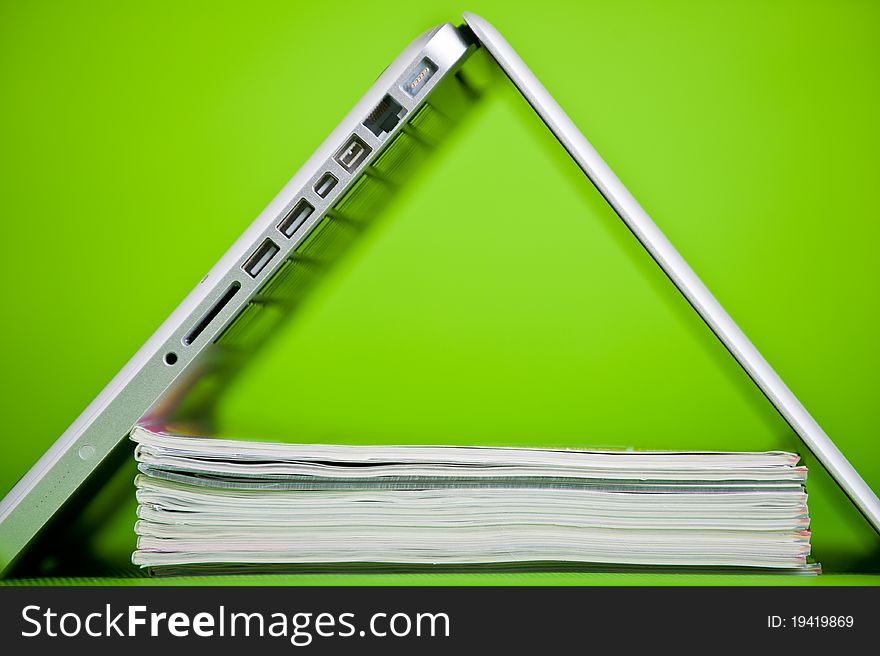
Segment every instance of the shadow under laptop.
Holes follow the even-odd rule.
[[[606,573],[706,575],[777,574],[783,576],[809,576],[815,573],[808,571],[793,575],[792,570],[754,567],[735,567],[624,565],[560,561],[534,561],[530,562],[450,564],[345,563],[324,563],[277,565],[247,564],[213,564],[183,565],[152,568],[149,573],[156,577],[234,575],[325,575],[438,574],[486,574],[549,573]]]
[[[408,117],[398,134],[386,144],[378,155],[342,195],[250,301],[220,333],[202,366],[168,394],[147,416],[183,432],[210,434],[215,433],[215,413],[237,374],[263,345],[296,320],[313,295],[313,290],[327,278],[368,232],[376,228],[385,209],[432,155],[445,143],[499,76],[499,71],[491,65],[485,52],[479,51],[470,57],[463,68],[443,80],[424,103]]]

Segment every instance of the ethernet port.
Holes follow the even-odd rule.
[[[407,111],[402,106],[389,95],[386,95],[380,103],[376,106],[363,123],[363,125],[373,133],[377,137],[381,137],[391,132],[398,124]]]

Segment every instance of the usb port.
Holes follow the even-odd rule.
[[[314,190],[317,195],[322,198],[326,198],[338,182],[337,178],[328,172],[323,175],[314,186]]]
[[[437,70],[437,66],[425,57],[416,68],[412,72],[409,78],[401,85],[404,91],[408,93],[411,97],[415,97],[424,87]]]
[[[383,99],[373,110],[362,124],[373,133],[376,137],[380,137],[391,132],[397,125],[405,114],[406,110],[388,94]]]
[[[256,278],[266,267],[271,260],[279,251],[279,247],[270,239],[266,239],[260,246],[248,259],[242,267],[245,272],[253,278]]]
[[[354,171],[357,167],[361,165],[372,150],[365,142],[356,135],[352,135],[346,144],[336,154],[334,158],[346,171],[350,173]]]
[[[296,231],[314,211],[314,207],[304,199],[301,199],[287,215],[277,226],[278,230],[287,238],[291,238]]]

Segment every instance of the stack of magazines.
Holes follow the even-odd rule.
[[[362,564],[453,566],[484,564],[637,566],[735,568],[763,568],[804,573],[818,573],[818,565],[808,562],[810,538],[804,468],[796,454],[781,452],[707,452],[609,451],[533,448],[438,446],[364,446],[272,443],[187,436],[136,427],[131,436],[137,444],[138,543],[132,562],[160,573],[166,568]]]

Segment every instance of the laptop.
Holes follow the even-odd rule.
[[[127,437],[137,423],[156,421],[205,425],[224,388],[280,323],[295,313],[298,302],[357,235],[366,229],[395,189],[406,183],[408,172],[434,148],[480,93],[486,62],[505,73],[660,267],[878,532],[880,528],[880,500],[760,353],[500,33],[482,17],[465,12],[463,25],[441,24],[418,36],[385,70],[316,151],[141,348],[0,503],[0,572],[9,572],[53,526],[64,522],[132,453]]]

